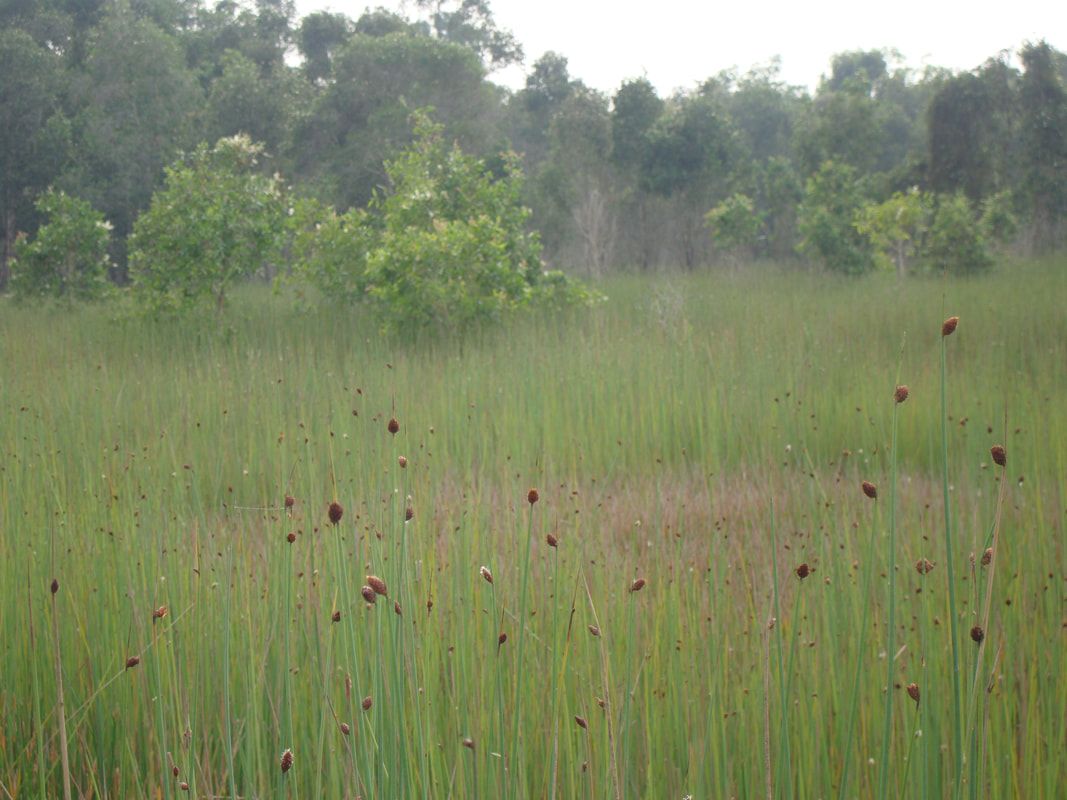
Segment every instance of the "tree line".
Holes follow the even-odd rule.
[[[387,165],[414,142],[412,112],[429,108],[445,139],[478,159],[490,175],[524,171],[520,201],[531,210],[522,223],[539,234],[541,256],[551,265],[600,272],[800,258],[842,271],[944,269],[966,272],[988,265],[994,245],[1043,252],[1064,244],[1067,214],[1067,56],[1042,41],[997,54],[971,71],[908,70],[891,51],[839,52],[814,92],[785,84],[775,63],[742,73],[724,72],[664,97],[644,78],[627,79],[611,95],[591,88],[569,72],[566,57],[549,51],[533,61],[523,89],[511,92],[492,82],[494,71],[525,57],[516,38],[496,25],[487,0],[417,0],[412,18],[374,8],[357,18],[321,11],[298,18],[290,0],[203,3],[199,0],[3,0],[0,9],[0,215],[3,231],[0,289],[6,287],[17,239],[33,238],[44,221],[65,207],[60,196],[86,204],[109,228],[107,269],[112,283],[129,281],[129,238],[174,164],[203,145],[241,134],[261,146],[256,168],[265,176],[280,175],[295,197],[310,198],[339,215],[366,208],[391,184]]]

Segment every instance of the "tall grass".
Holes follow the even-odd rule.
[[[880,791],[907,797],[1057,797],[1067,777],[1063,521],[1067,467],[1067,381],[1067,269],[1055,263],[1008,265],[998,274],[944,286],[945,306],[962,319],[951,341],[951,373],[929,335],[943,320],[941,296],[922,281],[848,281],[792,274],[617,279],[603,286],[611,301],[588,313],[527,318],[465,339],[384,340],[359,316],[327,305],[298,312],[287,301],[250,289],[224,317],[150,323],[89,308],[56,313],[0,303],[0,624],[0,797],[71,796],[146,797],[231,797],[742,797],[766,795],[869,797]],[[915,332],[899,361],[912,393],[895,426],[885,390],[895,384],[901,330]],[[912,703],[901,684],[921,675],[920,730],[892,722],[885,709]],[[897,464],[895,518],[862,497],[860,481],[890,485]],[[381,577],[389,592],[368,604],[359,591],[368,574]],[[988,448],[1005,444],[1010,467],[993,469]],[[925,556],[939,563],[930,577],[906,566]],[[962,649],[972,626],[983,626],[984,646]],[[279,758],[287,747],[295,758],[283,778]],[[331,501],[344,507],[336,526],[327,517]],[[815,571],[802,581],[792,571],[803,562]]]

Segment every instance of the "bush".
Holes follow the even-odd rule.
[[[526,230],[530,212],[521,202],[523,179],[516,155],[505,156],[495,175],[483,162],[444,142],[441,128],[422,113],[415,114],[415,142],[386,166],[392,190],[375,198],[366,214],[358,211],[316,223],[317,236],[299,243],[302,265],[314,284],[330,294],[364,297],[387,329],[416,328],[434,324],[457,329],[496,319],[516,309],[535,304],[559,305],[591,302],[596,296],[560,273],[542,273],[538,235]]]
[[[149,209],[137,219],[130,240],[130,263],[136,291],[152,310],[184,310],[206,298],[212,298],[221,310],[227,290],[238,280],[258,271],[275,255],[282,240],[285,216],[283,188],[279,176],[270,177],[257,171],[263,148],[243,135],[221,139],[212,148],[203,143],[187,160],[167,168],[165,186],[154,195]]]
[[[745,252],[751,254],[758,240],[763,227],[762,217],[755,209],[753,201],[746,195],[737,193],[724,200],[705,215],[705,224],[710,230],[715,243],[734,257]]]
[[[921,255],[926,268],[935,271],[944,271],[959,275],[971,274],[983,271],[992,266],[993,261],[986,236],[980,223],[976,218],[970,202],[962,192],[951,195],[939,195]]]
[[[802,238],[798,249],[804,255],[817,261],[832,270],[849,274],[862,274],[874,268],[874,260],[870,241],[853,225],[864,204],[864,197],[857,180],[855,170],[850,166],[827,161],[807,182],[804,197],[798,212],[798,227]]]
[[[108,292],[107,274],[110,263],[108,255],[111,226],[89,203],[59,191],[49,190],[36,201],[37,211],[48,220],[32,240],[20,239],[15,247],[12,268],[12,291],[18,299],[49,298],[64,301],[99,299]]]
[[[292,279],[312,285],[328,299],[344,304],[349,304],[363,299],[366,291],[366,274],[367,256],[376,245],[379,236],[374,219],[363,209],[352,209],[342,215],[314,199],[301,199],[294,203],[289,222],[289,256],[292,269]]]

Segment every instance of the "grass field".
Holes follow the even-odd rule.
[[[1067,780],[1067,310],[1067,262],[1012,265],[968,282],[836,279],[787,273],[615,280],[602,286],[611,301],[579,316],[528,318],[476,337],[388,343],[367,324],[328,306],[297,312],[287,300],[249,290],[224,317],[155,323],[81,309],[53,311],[0,306],[0,798],[112,797],[615,798],[1060,798]],[[959,329],[942,338],[942,320],[958,314]],[[1004,445],[1007,467],[994,465],[989,448]],[[893,402],[897,384],[911,388],[906,403]],[[942,345],[947,406],[942,427]],[[388,596],[365,589],[380,577]]]

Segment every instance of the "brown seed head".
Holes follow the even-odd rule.
[[[943,337],[949,336],[955,331],[959,321],[959,316],[951,316],[944,321],[943,323],[941,332]]]
[[[595,637],[599,637],[601,634],[600,628],[595,625],[590,624],[588,627],[589,633]]]
[[[978,625],[976,625],[970,629],[970,638],[976,643],[981,643],[985,637],[985,633],[982,627]]]
[[[575,715],[574,719],[576,723],[580,728],[588,730],[588,724],[586,719],[581,716]]]
[[[335,525],[339,524],[344,512],[343,508],[339,502],[334,501],[329,504],[328,511],[328,517],[331,524]]]
[[[388,421],[387,428],[390,434],[395,435],[399,432],[399,421],[394,417]]]
[[[809,576],[814,570],[806,563],[802,563],[795,569],[795,573],[800,580],[803,580]]]
[[[341,612],[338,610],[334,610],[331,616],[332,622],[336,623],[340,622],[341,618]]]
[[[125,669],[128,670],[135,667],[139,664],[141,660],[139,656],[131,656],[126,659],[125,665]]]
[[[990,450],[991,456],[995,464],[1002,467],[1006,466],[1006,451],[1003,445],[993,445]]]
[[[462,739],[462,746],[468,749],[473,750],[475,746],[474,740],[469,737]]]
[[[405,456],[402,455],[398,457],[398,463],[401,469],[406,468],[408,462]]]
[[[284,507],[287,509],[291,509],[295,504],[295,498],[290,495],[285,495],[284,500]]]
[[[984,551],[980,561],[982,566],[987,566],[991,563],[993,555],[993,549],[990,547]]]
[[[405,521],[409,521],[413,519],[414,515],[414,511],[413,507],[409,504],[405,510]]]
[[[479,572],[482,578],[489,584],[493,584],[493,577],[489,569],[485,566],[481,566]]]
[[[629,590],[631,593],[640,591],[645,587],[647,582],[644,578],[638,578],[632,582]]]
[[[364,711],[370,710],[373,704],[373,699],[369,695],[364,697],[361,703],[361,706]]]
[[[546,535],[546,541],[549,546],[554,548],[558,548],[558,538],[554,534],[550,533]]]
[[[157,608],[153,611],[152,617],[153,621],[161,619],[167,616],[168,612],[168,608],[164,605]]]
[[[934,563],[925,558],[921,558],[916,563],[916,570],[921,575],[926,575],[935,567]]]
[[[58,592],[59,588],[59,583],[57,579],[53,578],[50,585],[50,590],[52,595],[54,595]]]
[[[341,733],[345,736],[349,736],[351,732],[351,726],[346,722],[340,722],[340,729]]]
[[[863,493],[870,499],[877,499],[877,487],[871,481],[863,481],[861,485]]]
[[[537,503],[539,499],[539,491],[535,488],[531,488],[528,492],[527,499],[529,504],[533,505]]]
[[[905,385],[898,385],[894,392],[894,399],[895,403],[900,404],[907,400],[909,395],[909,388]]]
[[[189,790],[189,786],[188,782],[182,781],[179,785],[181,790],[184,792],[188,792]]]
[[[361,595],[367,604],[374,604],[376,600],[377,595],[372,587],[365,585],[361,587]]]
[[[402,616],[402,609],[398,601],[394,601],[394,611],[397,616]]]
[[[288,772],[292,768],[293,762],[293,755],[291,750],[287,748],[282,754],[280,762],[281,771],[283,774]]]
[[[498,648],[503,645],[507,641],[508,637],[506,632],[501,632],[498,636]]]
[[[173,777],[177,778],[180,773],[178,766],[176,764],[172,764],[172,768],[171,769]],[[168,758],[170,758],[170,754],[168,751]]]
[[[289,532],[286,537],[286,541],[290,544],[295,543],[297,537],[295,532]]]
[[[920,700],[920,690],[918,685],[914,682],[907,685],[906,690],[910,698],[918,704]]]
[[[374,591],[377,595],[387,596],[388,594],[386,583],[380,577],[373,575],[366,575],[366,582]]]

